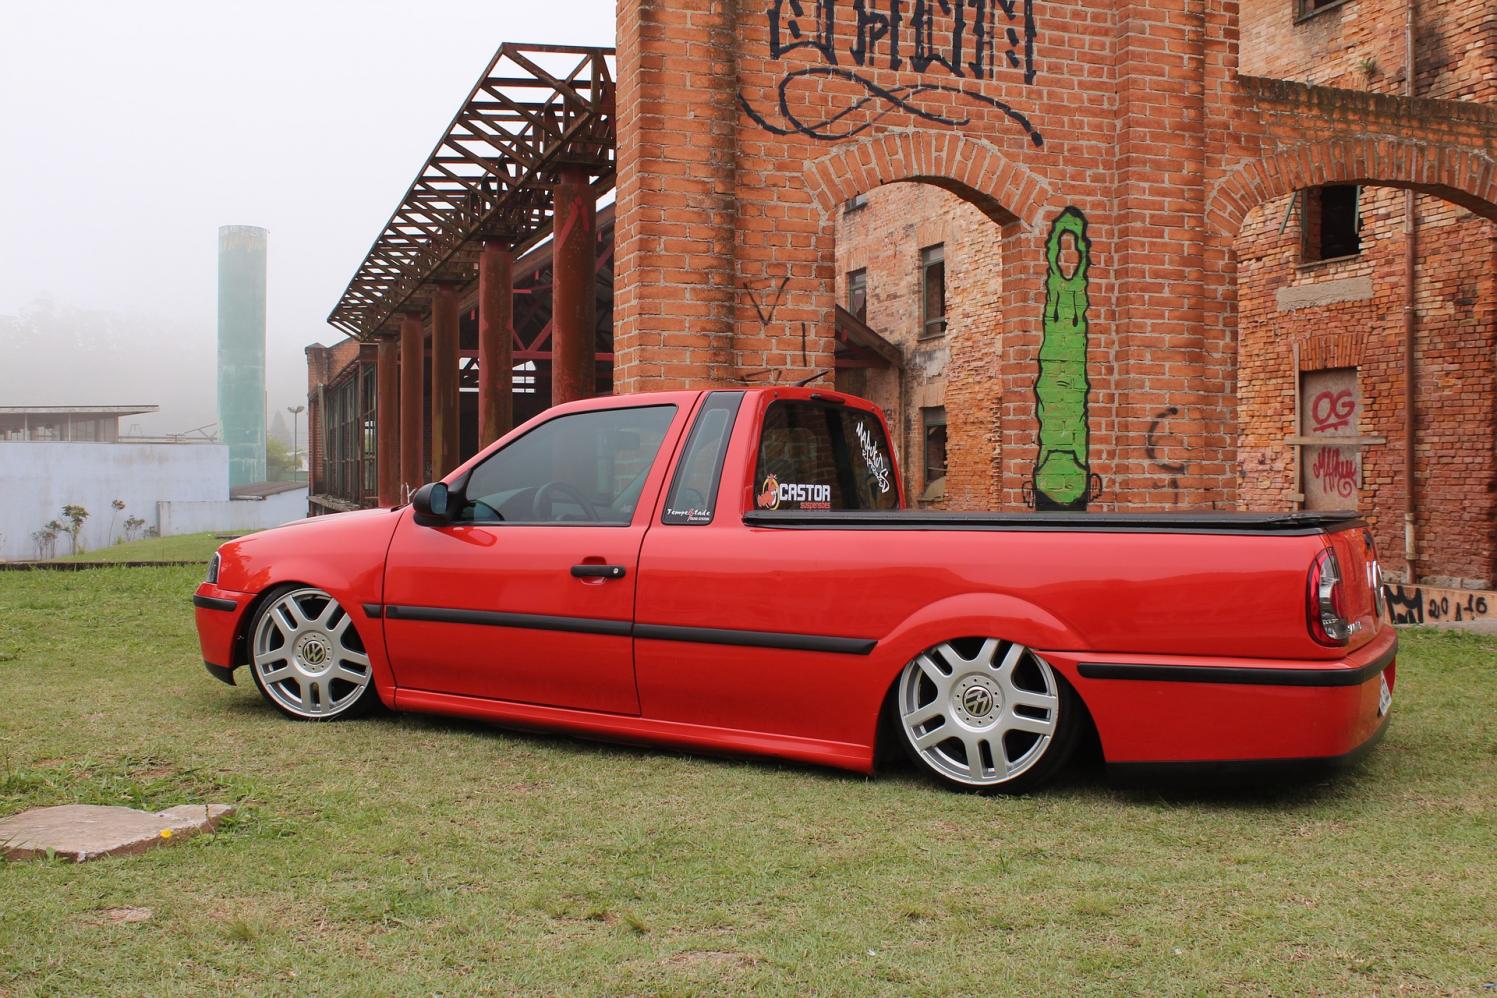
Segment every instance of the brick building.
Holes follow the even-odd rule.
[[[833,379],[874,396],[894,413],[912,493],[933,504],[1074,510],[1339,504],[1347,481],[1376,522],[1387,568],[1471,585],[1492,580],[1492,221],[1497,219],[1497,12],[1471,0],[1014,0],[619,0],[616,51],[504,46],[410,188],[333,315],[356,338],[378,343],[377,401],[407,398],[403,421],[375,406],[382,497],[419,479],[421,447],[440,449],[433,473],[455,466],[457,425],[469,422],[457,390],[456,301],[474,301],[480,354],[506,347],[507,263],[551,231],[564,251],[552,383],[557,402],[595,391],[581,286],[591,199],[616,187],[616,275],[609,373],[616,391]],[[1401,202],[1415,192],[1414,350],[1403,349]],[[508,365],[478,366],[487,399],[497,399]],[[559,72],[533,72],[541,57],[573,60]],[[533,103],[494,97],[523,84]]]
[[[1405,550],[1404,358],[1408,198],[1414,201],[1415,431],[1417,574],[1435,583],[1491,589],[1497,570],[1497,447],[1497,225],[1441,198],[1340,183],[1279,196],[1249,211],[1238,235],[1237,502],[1246,509],[1359,508],[1367,515],[1390,564]],[[838,386],[876,398],[896,425],[908,493],[930,504],[979,508],[992,504],[1001,474],[995,404],[982,405],[980,385],[996,383],[1005,356],[1001,326],[1002,234],[998,226],[964,198],[928,184],[894,182],[845,202],[835,217],[836,299],[905,351],[908,369],[872,376],[838,371]],[[1344,3],[1253,3],[1242,10],[1241,72],[1367,92],[1403,94],[1408,3],[1397,0],[1356,0]],[[1497,96],[1497,8],[1481,0],[1421,4],[1415,40],[1414,95],[1491,104]],[[1179,406],[1162,404],[1149,436],[1172,445]],[[1103,507],[1124,498],[1104,488],[1096,498]],[[947,463],[964,474],[946,483]]]

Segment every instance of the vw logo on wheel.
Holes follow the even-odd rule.
[[[328,649],[322,642],[314,640],[306,643],[302,650],[302,658],[309,665],[315,666],[323,664],[327,660]]]
[[[986,715],[991,711],[993,704],[992,695],[985,689],[979,686],[975,686],[966,690],[962,696],[962,706],[971,715],[979,717]]]

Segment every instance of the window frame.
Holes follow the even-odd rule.
[[[861,322],[867,323],[868,293],[868,272],[866,267],[860,267],[846,272],[846,310]],[[862,292],[862,311],[853,308],[855,286]]]
[[[1362,239],[1363,224],[1362,201],[1364,188],[1357,184],[1321,184],[1298,191],[1300,218],[1300,233],[1299,262],[1301,267],[1312,267],[1331,262],[1359,258],[1365,250]],[[1352,231],[1357,241],[1356,249],[1352,252],[1330,254],[1325,251],[1325,192],[1332,188],[1348,188],[1352,190]],[[1313,200],[1317,229],[1315,245],[1315,255],[1311,255],[1311,226],[1310,219]]]
[[[948,299],[945,269],[946,260],[944,241],[921,248],[919,274],[920,328],[916,338],[920,340],[934,340],[945,336],[948,330]],[[930,316],[929,273],[934,266],[941,267],[941,314],[935,317]],[[931,328],[939,326],[933,333]]]
[[[755,423],[749,449],[745,455],[742,473],[747,477],[742,514],[761,514],[773,511],[759,508],[755,499],[762,482],[759,474],[765,429],[770,409],[777,404],[796,404],[856,414],[875,421],[883,437],[884,447],[889,463],[889,480],[894,499],[893,512],[906,507],[906,497],[903,484],[896,470],[898,466],[892,437],[881,410],[859,404],[853,404],[844,398],[813,392],[809,397],[796,395],[784,396],[777,393],[765,393],[754,414]],[[839,445],[835,439],[831,442],[835,452]],[[856,473],[849,456],[849,468]]]
[[[937,426],[944,428],[948,425],[946,407],[942,406],[921,407],[921,444],[922,492],[929,489],[936,482],[945,480],[949,473],[949,462],[945,457],[945,447],[943,444],[943,457],[942,474],[937,478],[930,478],[930,458],[929,453],[930,431]],[[947,438],[949,444],[949,432]]]
[[[1313,0],[1293,0],[1294,8],[1294,23],[1297,25],[1329,11],[1343,7],[1350,0],[1331,0],[1319,6],[1313,6]]]
[[[636,525],[643,513],[647,517],[653,513],[655,502],[645,503],[651,479],[660,471],[661,455],[666,452],[666,446],[677,436],[678,425],[682,418],[682,408],[678,402],[663,402],[618,406],[559,413],[539,423],[490,452],[463,473],[460,479],[454,483],[465,508],[472,501],[467,492],[473,475],[484,465],[517,444],[558,421],[572,417],[650,409],[668,409],[673,412],[647,469],[641,491],[627,521],[552,520],[462,519],[454,516],[449,525],[454,526],[515,527],[548,527],[627,528]]]

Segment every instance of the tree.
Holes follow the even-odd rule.
[[[121,499],[116,498],[111,503],[111,520],[108,537],[110,543],[115,543],[114,528],[118,513],[125,509],[126,503]]]
[[[70,553],[77,554],[81,549],[78,537],[84,521],[90,516],[89,511],[81,505],[73,504],[66,504],[62,509],[63,516],[70,524],[64,528],[70,538]]]
[[[293,479],[293,475],[296,470],[289,449],[286,444],[273,438],[267,438],[266,451],[266,469],[267,479],[271,481],[288,481]]]

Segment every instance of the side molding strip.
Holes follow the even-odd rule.
[[[834,636],[632,623],[627,621],[418,606],[365,604],[364,609],[368,616],[392,619],[598,634],[655,640],[861,655],[870,655],[878,640]]]
[[[1078,674],[1089,679],[1303,687],[1334,687],[1359,686],[1381,673],[1396,658],[1396,645],[1368,665],[1354,669],[1315,669],[1149,665],[1082,662],[1078,666]]]
[[[212,597],[195,594],[192,598],[193,606],[200,608],[231,612],[238,609],[239,604],[233,600]]]

